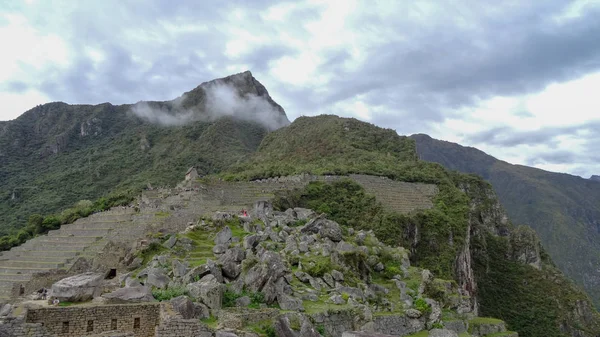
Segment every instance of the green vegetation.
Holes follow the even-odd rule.
[[[167,289],[154,289],[152,290],[152,294],[156,300],[161,301],[167,301],[173,298],[184,295],[187,295],[187,291],[185,287],[170,287]]]
[[[423,330],[418,332],[407,336],[408,337],[428,337],[429,335],[429,331],[425,330]]]
[[[284,193],[274,200],[274,206],[281,210],[291,207],[304,207],[314,209],[319,212],[327,213],[329,218],[343,225],[359,229],[372,229],[380,240],[388,245],[409,247],[414,245],[415,237],[418,233],[416,253],[411,256],[412,262],[420,267],[429,269],[436,275],[446,278],[453,278],[452,265],[466,233],[467,198],[451,184],[443,185],[436,199],[435,208],[408,215],[387,212],[373,196],[366,194],[363,187],[348,178],[331,183],[312,182],[304,189]],[[391,258],[385,261],[393,268],[399,269],[398,261]],[[453,244],[448,243],[450,235],[453,239]]]
[[[165,127],[146,123],[128,113],[132,106],[128,105],[113,106],[107,103],[94,106],[88,105],[72,105],[56,102],[35,107],[18,118],[3,125],[0,135],[0,235],[16,235],[19,230],[27,225],[28,217],[33,214],[50,214],[66,208],[82,199],[93,200],[114,195],[135,196],[148,185],[155,186],[174,185],[182,180],[185,173],[189,167],[196,166],[201,174],[217,173],[238,162],[257,149],[267,132],[265,128],[255,123],[225,118],[210,122],[196,122],[183,126]],[[168,103],[153,102],[149,104],[166,110],[172,109]],[[188,99],[195,104],[202,104],[202,100]]]
[[[210,317],[202,319],[201,318],[201,322],[214,329],[218,326],[218,321],[217,317],[213,316],[210,316]]]
[[[522,335],[534,337],[538,336],[557,337],[563,335],[557,322],[568,322],[572,326],[579,326],[582,330],[590,332],[600,331],[598,313],[589,313],[593,316],[590,322],[584,323],[584,317],[576,318],[571,316],[578,302],[586,299],[585,295],[575,287],[554,268],[547,264],[542,271],[517,262],[508,260],[504,258],[509,250],[509,242],[507,238],[488,235],[485,238],[485,254],[477,254],[475,261],[475,271],[478,282],[480,306],[482,315],[497,317],[507,322],[511,330],[517,331]],[[492,319],[477,318],[475,323],[486,323]],[[474,243],[479,246],[483,244],[483,240],[479,239]]]
[[[131,202],[133,198],[124,194],[117,194],[106,197],[102,197],[93,202],[86,200],[80,200],[72,207],[64,210],[59,214],[55,214],[44,216],[37,214],[29,216],[26,226],[13,234],[0,237],[0,251],[8,250],[25,242],[25,241],[38,235],[44,234],[51,230],[60,228],[61,225],[72,223],[79,218],[86,217],[93,213],[103,211],[115,206],[125,205]]]
[[[159,242],[153,241],[146,247],[139,252],[138,256],[142,258],[143,259],[143,263],[144,265],[148,263],[154,256],[162,252],[168,250]]]
[[[303,260],[303,267],[305,272],[313,277],[321,277],[325,274],[331,272],[333,268],[330,257],[318,256],[312,256],[309,258]]]
[[[273,322],[270,320],[266,320],[264,321],[258,322],[246,327],[250,330],[258,334],[262,337],[276,337],[275,328],[274,330]]]
[[[287,127],[268,134],[262,142],[258,152],[249,161],[235,165],[224,177],[230,180],[245,180],[287,175],[306,172],[317,174],[340,174],[370,172],[382,175],[402,162],[416,162],[417,158],[413,141],[406,137],[398,136],[394,130],[380,128],[357,120],[328,115],[313,117],[300,117]]]
[[[600,308],[600,283],[597,277],[597,267],[600,263],[600,233],[597,229],[597,221],[600,217],[600,183],[570,175],[545,171],[531,167],[510,164],[499,160],[479,150],[453,143],[433,139],[426,135],[413,135],[416,142],[419,156],[425,160],[438,163],[451,170],[480,175],[490,182],[511,219],[516,223],[526,224],[535,230],[546,250],[561,271],[574,280],[587,291],[598,308]]]
[[[427,314],[431,312],[431,306],[428,304],[426,302],[423,298],[418,298],[414,301],[414,305],[416,309],[420,311],[424,314]]]
[[[260,308],[260,304],[265,303],[264,294],[260,292],[248,292],[244,290],[240,293],[233,292],[229,289],[226,289],[223,294],[223,302],[222,300],[223,307],[235,307],[237,299],[245,296],[249,297],[251,302],[247,307],[256,309]]]

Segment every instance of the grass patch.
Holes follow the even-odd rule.
[[[264,294],[260,292],[248,292],[244,290],[239,294],[234,293],[228,289],[226,289],[223,294],[223,299],[222,303],[223,307],[236,307],[236,299],[246,296],[250,298],[251,302],[248,306],[248,308],[252,308],[256,309],[260,308],[260,304],[264,303]]]
[[[212,317],[201,319],[200,321],[205,324],[209,327],[213,329],[216,329],[218,325],[218,321],[217,317],[213,316],[210,316]]]
[[[493,318],[485,317],[477,317],[469,321],[469,324],[472,325],[491,324],[500,324],[505,322],[501,320]]]
[[[173,298],[184,295],[187,295],[187,291],[185,287],[171,287],[173,288],[163,289],[154,289],[152,290],[152,294],[156,300],[161,301],[167,301]]]
[[[302,259],[302,265],[305,272],[313,277],[321,277],[325,274],[330,272],[333,270],[333,266],[330,257],[320,256],[312,256],[309,258]]]
[[[139,255],[137,255],[143,259],[142,265],[146,264],[156,255],[167,250],[161,243],[157,242],[152,242],[147,247],[140,251]]]
[[[61,302],[57,305],[60,307],[66,307],[71,306],[76,304],[74,302],[64,301],[65,302]]]
[[[407,337],[428,337],[429,335],[429,331],[425,330],[424,330],[417,332],[417,333],[406,336]]]
[[[273,322],[270,320],[264,320],[247,326],[246,328],[258,334],[262,337],[276,337],[275,328],[274,330]]]

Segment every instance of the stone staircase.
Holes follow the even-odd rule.
[[[10,299],[14,287],[30,280],[33,274],[59,269],[68,270],[80,256],[92,256],[97,252],[103,249],[113,234],[132,228],[135,214],[132,208],[119,208],[108,211],[94,214],[86,218],[79,219],[72,224],[66,225],[57,230],[53,230],[44,235],[29,240],[23,244],[0,254],[0,300],[6,300]],[[134,236],[139,237],[139,233],[135,232]],[[129,238],[128,234],[122,238]]]

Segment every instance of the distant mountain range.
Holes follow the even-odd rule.
[[[458,144],[434,139],[427,135],[419,134],[411,136],[416,142],[418,155],[424,160],[438,163],[449,169],[479,175],[492,184],[501,202],[506,209],[512,221],[518,224],[528,224],[538,233],[544,247],[560,269],[584,288],[592,298],[596,306],[600,306],[600,185],[600,176],[593,176],[589,179],[562,173],[555,173],[520,165],[513,165],[495,158],[475,148],[462,146]]]

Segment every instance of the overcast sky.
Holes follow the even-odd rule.
[[[266,86],[273,98],[284,107],[291,121],[298,116],[331,113],[352,117],[397,130],[399,134],[426,133],[434,137],[473,146],[506,161],[585,176],[600,173],[600,1],[395,1],[236,1],[80,0],[76,1],[0,0],[0,120],[10,120],[36,105],[55,100],[70,103],[132,103],[141,100],[170,100],[208,80],[247,70]]]

